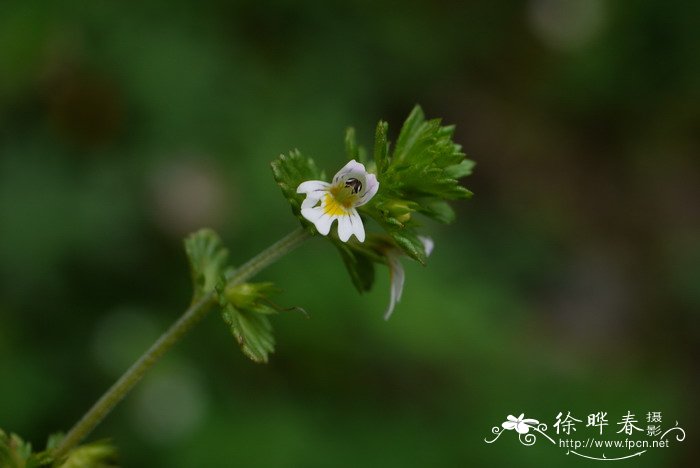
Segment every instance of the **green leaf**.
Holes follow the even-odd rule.
[[[464,159],[464,155],[461,151],[461,147],[452,141],[455,126],[441,126],[439,118],[426,121],[420,107],[416,106],[406,120],[400,132],[396,147],[392,156],[391,166],[398,171],[406,171],[412,177],[425,182],[425,176],[440,176],[450,179],[456,179],[451,174],[447,174],[443,171],[450,166],[460,165]]]
[[[402,126],[393,154],[386,155],[382,152],[390,146],[385,140],[387,129],[383,121],[378,125],[375,140],[375,157],[377,161],[380,190],[369,205],[361,207],[360,211],[376,220],[394,239],[397,245],[408,255],[420,261],[424,261],[416,231],[412,212],[418,212],[443,223],[453,222],[456,213],[445,201],[468,198],[473,194],[460,184],[458,179],[471,173],[474,163],[466,159],[459,146],[453,142],[454,126],[441,126],[440,119],[426,120],[423,111],[416,105]]]
[[[117,467],[117,449],[108,441],[99,441],[93,443],[82,445],[70,451],[66,459],[63,463],[57,465],[57,468],[113,468]]]
[[[404,223],[410,220],[411,214],[420,208],[420,204],[411,201],[403,200],[397,198],[393,199],[386,196],[380,196],[374,205],[365,209],[368,214],[382,223],[401,228],[404,227]]]
[[[232,333],[241,347],[244,354],[256,363],[267,363],[269,354],[273,352],[275,343],[270,320],[267,315],[245,310],[238,310],[229,303],[223,307],[222,312],[223,318],[230,327]]]
[[[427,261],[424,247],[417,235],[413,230],[405,229],[389,230],[390,235],[397,245],[405,254],[423,264]]]
[[[456,214],[450,205],[443,201],[430,201],[421,205],[420,212],[431,218],[443,223],[448,224],[454,221]]]
[[[224,274],[228,252],[224,247],[218,235],[212,229],[202,229],[185,238],[185,249],[189,260],[194,291],[193,300],[195,301],[205,294],[214,291],[216,286],[220,281]]]
[[[458,164],[450,166],[445,169],[445,175],[450,178],[454,179],[458,179],[472,174],[473,169],[475,165],[474,161],[467,159],[465,159]]]
[[[279,292],[272,282],[260,282],[258,283],[241,283],[230,286],[225,289],[225,299],[237,309],[253,309],[259,307],[261,303],[266,300],[268,295],[274,292]]]
[[[420,128],[424,121],[424,114],[420,106],[416,105],[414,107],[404,123],[401,129],[393,156],[395,160],[400,161],[404,159],[408,150],[414,145],[419,133]]]
[[[22,440],[18,435],[14,434],[8,435],[0,428],[0,467],[7,468],[27,468],[37,466],[30,460],[31,454],[31,444]]]
[[[268,296],[279,290],[270,282],[261,282],[259,283],[242,283],[226,287],[220,297],[223,319],[227,323],[245,355],[256,362],[262,363],[267,362],[269,354],[273,352],[275,343],[271,324],[268,317],[281,311],[297,310],[307,315],[304,310],[298,307],[282,308],[271,301]]]
[[[340,242],[335,242],[341,256],[348,272],[354,285],[360,293],[371,290],[375,277],[375,270],[373,262],[369,256],[358,250],[352,249],[350,245]]]
[[[32,453],[32,447],[30,443],[22,440],[18,435],[14,434],[8,435],[0,428],[0,468],[36,468],[50,464],[52,460],[48,452]]]
[[[274,179],[291,205],[294,214],[302,220],[306,226],[308,224],[301,216],[300,212],[303,195],[295,193],[298,187],[302,182],[310,180],[324,180],[324,174],[317,167],[312,159],[303,156],[298,150],[294,150],[287,155],[281,155],[271,163]]]
[[[46,448],[47,451],[50,451],[58,447],[65,437],[65,434],[62,432],[58,432],[51,434],[48,438]]]

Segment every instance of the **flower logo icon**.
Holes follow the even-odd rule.
[[[535,426],[539,424],[539,421],[534,419],[524,419],[524,412],[517,417],[517,418],[512,415],[507,415],[507,421],[502,423],[502,427],[507,430],[515,429],[519,434],[527,434],[529,431],[531,426]]]

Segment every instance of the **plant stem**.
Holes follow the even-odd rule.
[[[172,326],[164,333],[158,339],[102,396],[75,425],[67,434],[58,447],[52,453],[54,460],[58,460],[88,435],[140,380],[147,371],[177,342],[197,323],[202,319],[216,302],[214,292],[209,292],[194,302]],[[228,285],[234,285],[244,282],[294,249],[310,236],[308,232],[299,228],[261,252],[239,268],[229,280]]]

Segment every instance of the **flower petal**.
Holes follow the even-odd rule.
[[[367,172],[364,165],[357,162],[354,159],[350,161],[342,168],[336,173],[333,179],[333,185],[337,184],[343,177],[351,173],[356,173],[361,174],[363,179],[364,179]]]
[[[352,208],[350,211],[350,219],[352,226],[353,232],[357,239],[361,243],[365,241],[365,232],[362,219],[356,209]]]
[[[430,256],[433,250],[434,246],[434,242],[431,237],[423,236],[418,236],[419,240],[422,242],[425,252],[426,256]]]
[[[344,215],[338,217],[338,233],[339,239],[343,242],[347,242],[353,233],[354,234],[353,230],[352,219],[351,215]]]
[[[366,173],[364,191],[354,206],[361,206],[365,204],[370,201],[373,196],[377,193],[379,187],[379,183],[377,179],[375,174]]]
[[[520,422],[518,423],[517,423],[515,427],[516,431],[520,434],[527,434],[529,431],[529,426]]]
[[[405,277],[405,273],[398,254],[391,253],[386,256],[390,272],[390,302],[383,319],[388,320],[393,312],[396,304],[400,301],[404,285]]]
[[[515,428],[516,427],[516,423],[511,421],[507,421],[507,422],[502,423],[502,427],[507,430],[511,430]]]
[[[308,194],[305,199],[302,203],[301,208],[302,210],[310,208],[315,207],[321,199],[324,196],[325,192],[317,191],[319,192],[313,192]]]
[[[325,236],[330,232],[331,226],[337,217],[338,216],[331,216],[324,214],[314,222],[315,227],[319,233]]]
[[[535,426],[539,424],[539,421],[535,419],[524,419],[522,422],[529,425],[535,425]]]
[[[306,181],[300,184],[297,188],[296,192],[300,194],[305,193],[309,194],[312,192],[327,191],[330,186],[330,184],[326,182],[322,181],[314,180],[309,180],[311,181]]]
[[[309,208],[305,208],[300,211],[303,217],[314,224],[319,233],[325,236],[330,232],[331,225],[338,216],[329,216],[322,205],[317,207]]]
[[[302,216],[309,221],[315,224],[318,220],[320,218],[326,213],[321,205],[317,207],[303,207],[301,211]]]

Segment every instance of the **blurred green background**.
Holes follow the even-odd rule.
[[[184,308],[191,293],[181,238],[202,225],[219,229],[236,262],[242,262],[298,225],[271,177],[268,163],[280,153],[297,147],[332,175],[344,162],[343,132],[354,124],[364,145],[371,147],[375,121],[386,119],[394,136],[413,104],[457,127],[456,140],[479,165],[465,185],[476,193],[472,200],[455,205],[459,220],[451,226],[425,224],[437,244],[427,269],[406,260],[407,277],[403,300],[388,323],[381,319],[388,300],[388,273],[383,269],[371,294],[358,296],[331,244],[314,239],[259,276],[284,287],[279,303],[306,307],[312,318],[292,313],[275,319],[278,347],[269,365],[254,365],[243,356],[218,315],[212,314],[177,346],[91,436],[114,438],[124,467],[531,466],[592,465],[542,441],[527,449],[509,432],[491,446],[483,442],[508,414],[524,414],[551,425],[560,410],[582,419],[596,411],[608,411],[612,436],[623,413],[664,412],[664,428],[677,422],[688,431],[687,441],[645,453],[633,466],[692,466],[698,455],[698,311],[700,307],[700,9],[697,2],[573,0],[389,2],[239,1],[56,2],[5,0],[0,5],[0,425],[43,447],[47,433],[67,429]]]

